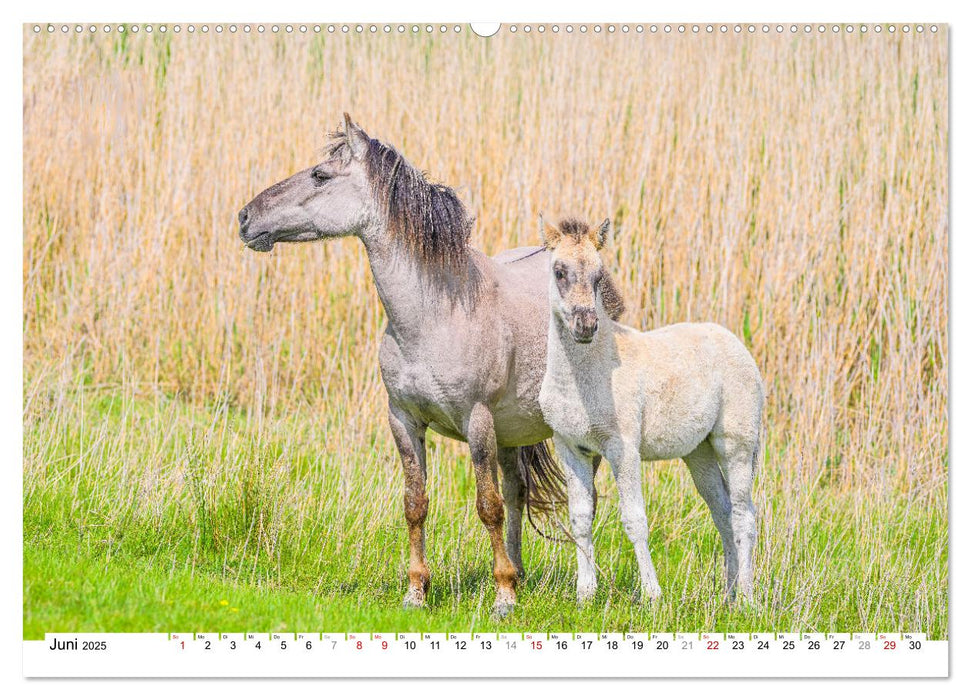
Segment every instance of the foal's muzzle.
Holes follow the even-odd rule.
[[[590,343],[598,329],[599,323],[595,309],[587,308],[578,308],[574,310],[571,327],[572,334],[575,341],[579,343]]]

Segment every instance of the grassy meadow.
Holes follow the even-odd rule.
[[[462,33],[194,33],[35,33],[24,27],[23,414],[24,636],[37,639],[47,632],[202,631],[675,631],[919,631],[941,639],[948,635],[948,133],[946,29],[936,33],[691,34],[500,33],[488,40]],[[602,588],[594,604],[576,607],[574,549],[527,532],[519,607],[502,623],[488,617],[494,593],[488,540],[474,510],[474,483],[465,445],[430,434],[428,548],[433,583],[427,610],[402,611],[407,553],[400,470],[388,427],[376,352],[384,321],[362,246],[356,240],[276,248],[269,256],[242,249],[234,215],[259,190],[312,163],[345,109],[366,129],[458,192],[477,217],[472,243],[489,253],[539,242],[538,215],[613,219],[618,230],[613,267],[629,303],[623,322],[644,328],[685,320],[722,322],[749,345],[768,387],[763,465],[754,496],[761,516],[755,605],[728,607],[721,600],[720,539],[683,463],[645,466],[651,547],[665,598],[649,607],[635,603],[636,563],[620,524],[613,478],[601,469],[595,537]]]

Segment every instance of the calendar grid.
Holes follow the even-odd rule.
[[[454,677],[476,677],[482,674],[481,660],[502,659],[501,677],[752,677],[756,676],[835,677],[944,677],[948,675],[948,641],[929,640],[926,634],[903,632],[824,633],[820,632],[520,632],[174,632],[155,634],[47,634],[44,640],[24,641],[24,674],[29,677],[167,676],[172,677],[417,677],[431,674]]]

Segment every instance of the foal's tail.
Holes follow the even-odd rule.
[[[538,528],[532,518],[533,511],[543,515],[552,515],[560,505],[566,502],[565,487],[565,478],[559,465],[553,456],[547,440],[533,445],[520,447],[518,451],[518,470],[526,490],[526,512],[528,521],[535,531],[546,539],[561,541],[548,535]]]
[[[764,458],[763,450],[764,438],[764,428],[760,425],[759,431],[756,437],[755,447],[752,462],[752,474],[753,482],[760,474],[763,466]]]

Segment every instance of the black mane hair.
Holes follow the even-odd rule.
[[[426,174],[413,166],[396,149],[373,138],[369,138],[363,160],[372,192],[385,215],[389,236],[416,260],[433,285],[453,297],[463,297],[473,300],[477,291],[479,273],[470,256],[470,239],[474,217],[469,216],[465,207],[452,188],[442,184],[430,182]],[[331,140],[324,151],[329,159],[350,159],[349,147],[345,132],[339,130],[330,134]]]

